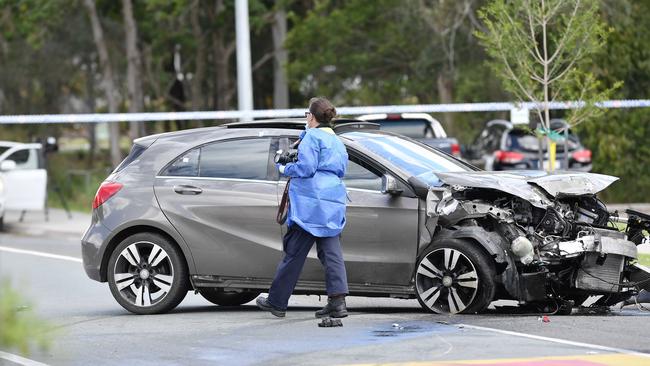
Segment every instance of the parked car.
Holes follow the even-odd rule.
[[[524,304],[570,309],[592,295],[603,295],[600,304],[606,305],[632,297],[639,288],[650,288],[650,274],[634,263],[649,217],[638,214],[628,227],[629,237],[608,225],[611,215],[595,195],[617,179],[610,176],[578,172],[550,174],[532,171],[518,173],[486,172],[410,138],[377,129],[377,124],[363,123],[338,124],[334,129],[348,150],[349,160],[344,181],[348,190],[347,221],[342,240],[351,295],[418,299],[423,308],[436,313],[472,313],[482,311],[495,299],[514,299]],[[281,120],[241,123],[155,135],[135,140],[131,153],[99,187],[93,203],[92,221],[81,242],[84,269],[91,279],[107,283],[118,304],[137,314],[163,313],[177,306],[191,289],[213,303],[221,305],[242,305],[269,288],[283,249],[282,234],[287,229],[275,223],[276,212],[286,181],[280,177],[274,164],[275,151],[287,149],[297,138],[305,123]],[[325,294],[324,277],[319,259],[311,252],[294,294]]]
[[[35,143],[23,143],[4,141],[0,141],[0,231],[4,225],[4,215],[6,210],[42,210],[45,205],[47,181],[47,175],[41,153],[42,145]]]
[[[448,137],[441,123],[428,114],[424,113],[400,113],[396,114],[368,114],[357,117],[358,120],[368,121],[379,124],[382,130],[399,134],[412,138],[456,157],[460,159],[461,153],[460,146],[456,138]]]
[[[539,140],[526,125],[519,125],[503,120],[494,120],[487,123],[485,127],[475,140],[465,151],[465,158],[473,164],[487,170],[512,170],[539,169]],[[565,142],[564,137],[557,143],[555,169],[573,170],[588,172],[592,169],[592,152],[583,146],[575,133],[569,129],[568,134],[568,169],[565,165]],[[551,121],[551,130],[563,132],[568,127],[565,121],[556,119]],[[543,168],[547,168],[549,164],[549,156],[546,146],[543,144]]]

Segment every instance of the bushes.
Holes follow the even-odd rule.
[[[50,327],[34,314],[30,304],[26,302],[22,295],[13,289],[8,280],[3,280],[0,284],[0,348],[5,349],[16,349],[24,354],[28,354],[33,347],[36,346],[42,349],[47,349],[50,344],[49,333]]]

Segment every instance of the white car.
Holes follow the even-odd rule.
[[[43,210],[45,206],[47,181],[47,174],[42,155],[42,145],[37,143],[21,143],[5,141],[0,141],[0,230],[2,230],[4,222],[4,217],[6,210]]]

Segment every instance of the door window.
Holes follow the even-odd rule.
[[[201,147],[200,151],[199,168],[199,177],[230,178],[262,180],[267,180],[268,175],[269,157],[271,146],[271,138],[264,138],[262,139],[246,139],[221,142],[215,143]]]
[[[13,160],[16,164],[16,169],[23,170],[34,169],[38,169],[38,153],[36,149],[21,149],[9,155],[6,160]]]
[[[379,191],[381,191],[382,184],[381,179],[381,175],[364,166],[365,164],[359,160],[353,157],[347,163],[346,173],[343,179],[344,184],[348,188],[355,188]]]
[[[178,158],[170,165],[165,170],[162,175],[169,176],[177,176],[194,177],[198,176],[199,166],[199,154],[200,150],[196,148],[185,153]]]

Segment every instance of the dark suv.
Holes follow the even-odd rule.
[[[519,125],[503,120],[494,120],[487,123],[483,130],[465,152],[465,158],[473,164],[487,170],[513,170],[539,169],[539,142],[537,137],[528,129],[527,125]],[[563,137],[557,144],[556,151],[556,161],[554,169],[582,171],[586,172],[591,171],[592,163],[592,153],[582,145],[578,137],[573,131],[569,130],[567,147],[568,155],[568,168],[565,164],[565,141]],[[551,129],[555,131],[563,131],[567,126],[563,120],[551,120]],[[549,164],[549,155],[547,149],[543,146],[542,157],[543,155],[542,168],[547,169]]]

